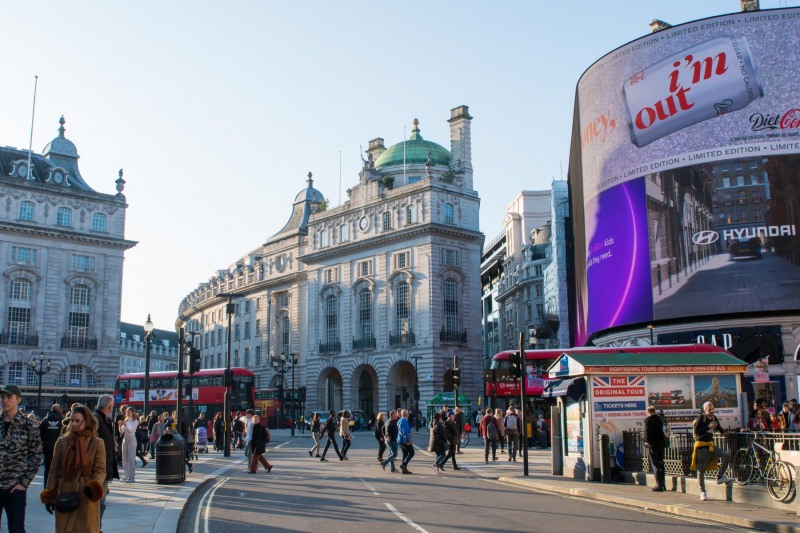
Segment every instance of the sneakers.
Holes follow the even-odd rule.
[[[439,473],[439,469],[438,468],[435,464],[431,464],[430,466],[437,474]]]
[[[311,451],[309,449],[308,453],[310,457],[313,457],[313,455]]]
[[[319,461],[323,462],[327,462],[329,461],[325,458],[323,457],[319,459],[321,460]]]
[[[382,463],[380,463],[380,467],[383,469],[384,473],[386,469],[386,464]]]
[[[457,466],[455,466],[454,465],[453,470],[461,470],[461,467]],[[444,469],[441,470],[444,471]]]
[[[705,491],[704,491],[700,493],[700,500],[702,501],[706,501],[707,499],[707,495]]]
[[[734,481],[735,480],[726,476],[724,476],[722,477],[717,479],[717,484],[719,485],[727,483],[730,483]]]

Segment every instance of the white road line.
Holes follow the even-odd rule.
[[[393,513],[413,528],[422,533],[428,533],[426,530],[416,524],[394,508],[391,504],[385,503],[386,507]]]
[[[362,478],[359,478],[360,480],[367,488],[369,490],[375,495],[377,496],[381,494],[377,491],[371,486]]]
[[[212,490],[203,495],[198,505],[198,509],[196,514],[194,532],[196,533],[200,533],[201,530],[200,525],[200,519],[204,514],[204,527],[203,529],[205,533],[209,533],[208,521],[211,502],[213,498],[213,495],[219,487],[230,478],[221,478],[214,486]],[[204,513],[204,506],[208,505],[205,509]],[[206,499],[208,500],[206,504]]]

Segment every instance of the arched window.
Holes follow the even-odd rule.
[[[23,278],[16,278],[11,282],[8,306],[6,330],[8,335],[8,344],[21,344],[30,345],[29,339],[31,324],[32,288],[32,282]]]
[[[92,230],[99,232],[107,232],[107,215],[103,213],[93,213],[92,218]]]
[[[19,220],[24,221],[34,221],[34,203],[30,201],[25,200],[20,202],[19,209]]]
[[[407,205],[405,210],[406,212],[406,224],[413,224],[417,222],[416,217],[416,211],[415,206],[411,205]]]
[[[280,353],[287,354],[291,352],[290,348],[291,326],[288,314],[284,314],[278,319],[279,331],[279,336],[278,334]]]
[[[446,278],[443,283],[443,318],[444,328],[447,333],[454,333],[458,332],[460,328],[459,317],[459,289],[458,282],[452,278]]]
[[[328,294],[325,299],[325,344],[331,347],[338,342],[338,297],[334,294]]]
[[[329,246],[329,233],[327,229],[325,229],[320,231],[320,245],[321,247],[325,247]]]
[[[57,211],[56,218],[56,226],[71,227],[72,225],[72,209],[65,207],[59,207]]]
[[[89,334],[90,303],[91,301],[91,289],[85,285],[77,285],[70,288],[70,302],[68,314],[68,337],[72,340],[69,342],[84,340],[88,338]],[[80,348],[81,346],[76,345],[72,347]]]
[[[29,365],[25,365],[25,382],[30,385],[39,385],[39,375],[35,371],[34,367]],[[43,380],[43,375],[42,378]]]
[[[7,383],[11,384],[15,384],[19,385],[23,383],[22,379],[23,375],[23,363],[19,362],[15,362],[8,365],[7,370]]]
[[[370,289],[365,287],[360,290],[358,294],[358,333],[363,341],[372,337],[373,332],[372,315],[372,293]]]
[[[407,282],[401,281],[395,285],[394,296],[396,325],[395,323],[396,334],[401,335],[407,335],[409,330],[410,310],[410,305],[409,286]]]
[[[393,227],[391,223],[392,221],[390,212],[384,212],[382,218],[382,228],[384,231],[389,230]]]
[[[454,224],[454,206],[449,203],[445,203],[443,207],[444,219],[444,223],[450,224]]]

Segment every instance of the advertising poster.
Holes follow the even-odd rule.
[[[695,399],[695,405],[699,412],[705,402],[710,401],[714,403],[718,415],[723,414],[728,414],[734,411],[738,408],[738,393],[736,381],[737,377],[732,375],[715,376],[703,375],[694,375]]]
[[[152,389],[148,392],[150,396],[148,401],[177,401],[177,389]],[[133,390],[129,392],[131,396],[130,401],[139,402],[144,401],[144,390]]]
[[[691,384],[691,376],[687,375],[663,375],[661,376],[648,376],[648,404],[655,406],[657,410],[691,410],[693,407],[693,398]]]
[[[800,75],[800,8],[738,13],[692,22],[653,33],[625,45],[601,58],[585,72],[578,83],[569,175],[576,231],[575,261],[577,293],[574,322],[575,345],[582,345],[596,332],[629,324],[707,315],[800,309],[800,291],[788,291],[780,298],[763,298],[779,284],[793,287],[800,282],[800,239],[796,225],[800,217],[800,106],[795,83]]]
[[[646,409],[645,376],[592,376],[592,384],[595,416],[603,418],[625,418],[640,417]]]
[[[566,407],[566,419],[567,441],[567,447],[568,455],[574,455],[583,456],[583,420],[581,416],[580,403],[569,398],[568,397]]]

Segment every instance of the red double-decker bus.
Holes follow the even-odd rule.
[[[224,379],[225,368],[201,370],[192,374],[190,379],[188,374],[184,374],[183,379],[185,390],[191,385],[191,397],[184,391],[183,404],[187,409],[191,402],[192,410],[191,417],[196,418],[200,412],[206,413],[206,419],[211,421],[217,412],[222,412],[225,392]],[[172,412],[177,408],[178,388],[178,372],[174,371],[150,372],[149,379],[149,390],[148,409],[160,412],[167,411]],[[255,404],[254,387],[255,378],[252,371],[242,368],[232,368],[231,410],[235,412],[253,408]],[[144,373],[130,373],[117,376],[114,387],[115,403],[130,405],[142,411],[144,396]]]

